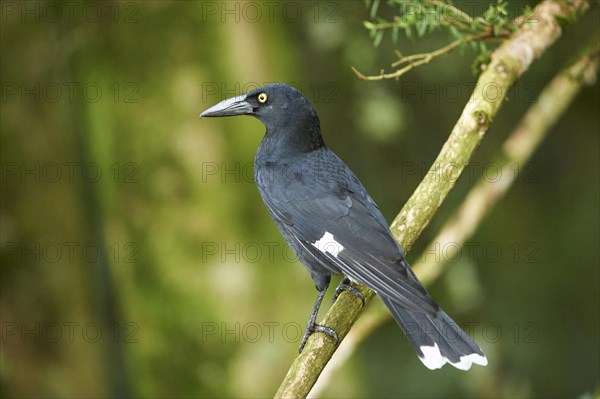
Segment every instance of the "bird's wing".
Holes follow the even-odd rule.
[[[369,287],[379,294],[404,307],[429,313],[435,313],[438,308],[417,279],[404,259],[401,248],[393,238],[383,216],[360,182],[352,173],[334,154],[330,153],[336,158],[334,164],[344,166],[338,168],[335,178],[324,180],[297,179],[285,185],[274,185],[279,188],[262,195],[268,208],[280,227],[286,230],[295,242],[295,246],[303,248],[320,264],[330,265],[329,269],[335,272],[340,271],[352,279]]]

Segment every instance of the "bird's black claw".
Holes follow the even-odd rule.
[[[358,289],[354,287],[349,284],[349,279],[345,278],[340,282],[334,293],[332,298],[333,302],[335,302],[340,294],[344,291],[348,291],[354,295],[356,297],[361,300],[363,308],[365,305],[365,299],[363,295]]]
[[[299,348],[299,352],[300,354],[303,350],[310,335],[316,332],[320,332],[325,334],[329,336],[334,339],[336,344],[340,341],[337,334],[332,328],[317,324],[311,326],[307,326]]]

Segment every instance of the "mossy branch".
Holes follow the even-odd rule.
[[[585,0],[575,0],[568,2],[557,0],[546,0],[539,4],[536,10],[537,23],[524,25],[492,53],[491,62],[481,75],[467,104],[431,169],[390,226],[394,235],[407,252],[429,222],[444,200],[486,133],[493,118],[497,113],[510,88],[538,57],[561,36],[562,30],[559,20],[572,20],[588,8],[590,4]],[[295,359],[275,396],[279,398],[297,398],[306,397],[338,346],[328,337],[317,333],[310,337],[302,353]],[[362,311],[360,300],[344,291],[331,308],[321,323],[334,329],[342,341]],[[367,287],[356,285],[368,303],[375,294]]]
[[[556,41],[561,34],[562,28],[558,21],[561,18],[571,18],[589,6],[587,1],[564,2],[559,0],[546,0],[539,5],[536,13],[537,23],[524,26],[492,53],[490,63],[480,76],[463,112],[437,158],[427,174],[391,225],[392,234],[408,249],[427,225],[457,180],[484,136],[493,118],[506,98],[508,92],[514,83],[545,50]]]
[[[443,248],[451,248],[458,251],[458,245],[447,246],[450,244],[463,244],[473,233],[483,218],[490,210],[505,194],[519,176],[532,154],[552,127],[566,110],[582,87],[593,84],[598,70],[600,51],[599,43],[594,43],[577,62],[559,73],[544,89],[535,104],[531,106],[519,124],[502,145],[492,162],[498,169],[499,180],[492,182],[484,178],[480,179],[469,192],[461,205],[440,231],[432,242],[422,253],[430,253],[435,250],[436,245]],[[430,256],[429,260],[416,263],[414,269],[424,284],[430,283],[438,277],[443,270],[444,264],[432,261]],[[455,254],[451,249],[445,256],[452,258]]]
[[[492,182],[482,177],[469,192],[461,205],[448,220],[423,253],[434,253],[436,247],[458,249],[468,240],[484,217],[504,195],[519,177],[519,173],[528,161],[552,127],[560,118],[584,86],[593,84],[600,65],[600,46],[596,42],[594,47],[589,48],[574,64],[559,73],[542,91],[537,102],[529,109],[519,124],[504,142],[495,157],[501,180]],[[382,308],[381,312],[370,312],[359,320],[337,351],[335,360],[329,363],[311,392],[311,396],[316,396],[324,386],[323,382],[332,380],[332,376],[343,362],[350,357],[358,345],[383,323],[391,318],[391,314]],[[431,261],[432,257],[413,263],[414,271],[425,285],[432,283],[445,269],[447,263]],[[455,254],[447,251],[446,258],[453,258]]]

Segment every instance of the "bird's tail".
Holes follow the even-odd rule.
[[[388,299],[382,297],[383,301],[390,311],[399,325],[405,333],[416,351],[420,359],[426,367],[432,370],[441,368],[444,364],[448,363],[461,370],[469,370],[472,364],[487,365],[487,359],[481,350],[473,340],[440,308],[434,316],[426,313],[404,308]]]

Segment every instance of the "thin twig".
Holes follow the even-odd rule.
[[[490,33],[486,32],[477,35],[473,35],[458,39],[439,49],[426,53],[415,54],[407,56],[403,56],[400,52],[396,53],[399,58],[400,59],[392,63],[392,67],[398,67],[406,63],[407,65],[393,72],[387,73],[382,72],[378,75],[366,76],[360,72],[355,67],[351,67],[355,74],[361,79],[374,81],[386,79],[398,79],[403,75],[415,68],[429,63],[435,58],[448,54],[455,50],[459,46],[473,41],[477,41],[489,39],[493,37]]]

